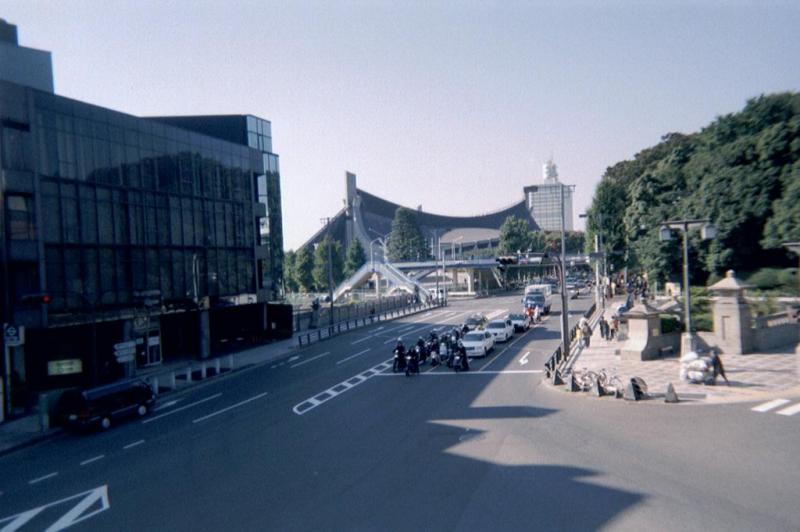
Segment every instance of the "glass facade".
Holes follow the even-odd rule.
[[[565,230],[573,231],[572,212],[572,191],[570,187],[557,183],[552,184],[549,183],[533,187],[537,190],[528,190],[528,206],[536,222],[543,231],[561,231],[561,225],[562,202],[561,190],[563,186]]]
[[[3,83],[2,168],[36,175],[40,218],[36,224],[37,194],[5,192],[7,236],[9,240],[41,239],[44,278],[40,287],[52,295],[51,311],[56,312],[130,303],[137,292],[159,290],[164,302],[195,302],[207,296],[211,299],[257,294],[255,245],[263,243],[273,251],[283,243],[268,239],[280,222],[280,205],[277,158],[256,149],[34,90],[25,91]],[[268,121],[256,119],[255,141],[258,146],[271,147],[271,132]],[[254,201],[266,202],[268,214],[265,235],[258,233]],[[264,178],[266,191],[256,198],[256,182]],[[271,263],[267,269],[270,284],[279,269]]]

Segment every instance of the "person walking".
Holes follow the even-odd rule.
[[[599,322],[599,325],[601,336],[604,340],[609,340],[609,324],[604,315],[602,315]]]
[[[616,314],[611,317],[609,340],[614,340],[617,335],[619,326],[619,319]]]

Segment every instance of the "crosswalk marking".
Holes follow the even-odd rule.
[[[787,416],[792,416],[800,412],[800,402],[794,405],[783,409],[776,412],[776,414]]]
[[[767,412],[776,408],[785,405],[791,401],[787,399],[775,399],[775,400],[767,402],[751,409],[752,410],[758,412]]]

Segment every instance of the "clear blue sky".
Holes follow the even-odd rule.
[[[353,2],[144,0],[62,1],[0,0],[0,16],[19,26],[21,45],[53,51],[56,93],[137,115],[251,113],[273,121],[274,150],[281,156],[285,242],[287,249],[295,248],[320,227],[319,217],[331,215],[342,206],[345,170],[356,172],[361,187],[405,205],[445,214],[466,215],[499,209],[520,199],[523,186],[541,181],[541,166],[552,152],[563,181],[577,185],[574,216],[586,208],[605,168],[657,142],[665,132],[694,132],[718,116],[739,110],[749,98],[765,93],[800,89],[800,1],[500,2],[368,1]]]

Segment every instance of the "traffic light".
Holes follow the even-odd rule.
[[[504,271],[508,265],[519,263],[517,257],[513,256],[502,256],[495,258],[498,264],[498,268],[500,271]]]
[[[22,296],[21,301],[26,304],[42,304],[46,305],[50,304],[51,300],[50,294],[42,292],[42,293],[27,294]]]

